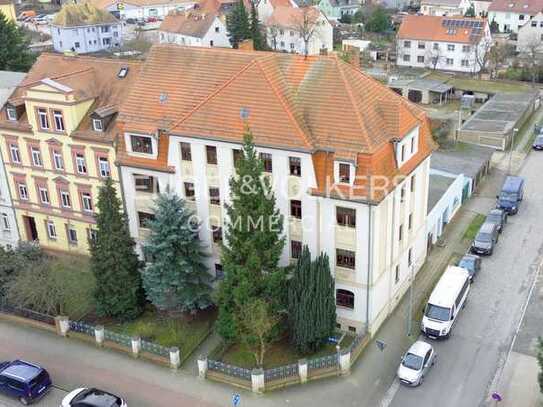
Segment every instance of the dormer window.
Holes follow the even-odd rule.
[[[350,183],[350,165],[346,163],[339,163],[339,182],[342,183]]]
[[[131,146],[132,152],[137,153],[145,154],[149,154],[149,155],[153,154],[153,145],[151,136],[134,135],[130,135]]]
[[[13,106],[9,106],[9,104],[6,108],[6,111],[8,120],[13,121],[14,121],[18,120],[16,108]]]
[[[94,131],[101,132],[103,131],[103,121],[100,119],[94,119],[92,120],[93,126]]]

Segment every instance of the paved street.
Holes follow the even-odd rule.
[[[484,259],[482,272],[472,287],[466,307],[449,341],[433,342],[439,355],[438,362],[422,386],[413,390],[393,383],[391,407],[422,407],[435,405],[438,400],[440,407],[448,407],[489,405],[488,397],[492,391],[505,388],[500,376],[502,366],[521,316],[521,312],[534,278],[535,273],[543,258],[543,223],[538,221],[543,205],[543,190],[539,178],[543,170],[543,156],[531,153],[520,173],[527,181],[526,195],[519,214],[511,218],[498,244],[498,249],[492,257]],[[478,204],[493,207],[492,185],[486,185]]]
[[[521,310],[527,296],[537,264],[541,261],[543,237],[543,223],[537,221],[539,209],[543,206],[543,188],[537,190],[539,173],[543,173],[543,154],[531,154],[520,173],[527,178],[527,191],[519,215],[512,217],[498,244],[498,249],[492,258],[485,259],[482,271],[471,292],[466,308],[461,316],[450,340],[435,343],[440,359],[422,387],[415,389],[401,388],[393,378],[400,356],[412,340],[405,335],[406,299],[385,324],[377,336],[388,344],[384,353],[379,352],[371,343],[348,377],[315,382],[260,396],[242,391],[242,406],[308,406],[308,394],[314,406],[360,406],[369,407],[384,406],[419,407],[434,406],[437,402],[445,407],[474,406],[484,405],[491,390],[507,391],[504,381],[492,385],[495,375],[499,375],[514,332],[519,322]],[[62,389],[72,389],[83,384],[101,387],[121,394],[127,398],[130,406],[228,406],[234,389],[224,385],[202,381],[194,377],[192,366],[175,373],[165,368],[139,361],[118,353],[101,350],[75,340],[68,340],[40,331],[0,322],[0,359],[22,357],[41,363],[48,367],[58,387],[38,405],[46,407],[57,406],[64,393]],[[494,205],[495,191],[502,182],[503,174],[496,172],[477,197],[473,198],[457,216],[447,230],[449,243],[459,238],[475,212],[484,212]],[[442,262],[448,260],[448,251],[436,247],[430,262]],[[533,345],[533,333],[530,337],[520,336],[517,343],[518,351]],[[17,406],[16,402],[0,398],[0,406]],[[537,313],[536,309],[526,314],[535,318]],[[422,283],[417,281],[417,289],[421,289]]]

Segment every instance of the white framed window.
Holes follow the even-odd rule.
[[[80,174],[87,174],[87,170],[85,158],[83,154],[81,153],[76,153],[76,164],[77,172]]]
[[[20,200],[27,200],[29,199],[27,186],[23,183],[19,183],[18,186]]]
[[[65,208],[71,208],[71,200],[70,195],[68,191],[62,191],[60,192],[61,200],[61,205]]]
[[[63,132],[65,129],[63,117],[62,112],[59,110],[54,110],[53,113],[54,122],[55,126],[55,130],[58,131]]]
[[[57,150],[54,150],[53,153],[53,157],[54,165],[56,170],[64,170],[64,163],[62,154]]]
[[[343,162],[336,162],[335,165],[335,176],[336,182],[348,184],[350,184],[353,179],[351,167],[351,164]]]
[[[103,131],[103,121],[100,119],[94,119],[92,120],[93,124],[93,127],[94,131],[101,132]]]
[[[57,239],[57,233],[55,225],[53,221],[47,221],[46,227],[47,225],[47,230],[48,238],[53,240]]]
[[[106,178],[110,176],[111,174],[109,162],[107,158],[105,157],[99,157],[98,161],[99,163],[99,168],[100,176]]]
[[[20,152],[18,146],[15,144],[10,144],[10,153],[12,162],[20,164],[21,162]]]
[[[67,231],[67,235],[69,243],[75,245],[77,245],[78,242],[77,231],[71,227],[68,227]]]
[[[49,195],[47,188],[43,187],[39,187],[38,189],[41,203],[46,204],[50,204]]]
[[[2,229],[5,231],[10,231],[11,227],[10,228],[9,218],[7,214],[6,213],[2,213],[1,216],[1,221]]]
[[[156,158],[158,154],[158,148],[156,138],[152,136],[148,135],[133,134],[125,133],[125,142],[128,148],[128,152],[134,155],[138,155],[143,156]]]
[[[49,119],[47,111],[47,109],[43,108],[38,108],[38,117],[40,128],[44,130],[49,130],[50,126],[49,125]]]
[[[42,156],[41,158],[41,153],[38,147],[31,147],[31,150],[32,162],[34,166],[42,167],[43,165]]]
[[[81,192],[81,198],[83,210],[87,212],[91,212],[93,211],[93,207],[91,194],[87,192],[83,192],[82,194]]]
[[[17,119],[17,115],[16,108],[12,106],[8,106],[6,109],[7,116],[8,120],[12,121],[16,121]]]
[[[447,44],[447,50],[450,51],[454,51],[455,49],[455,45],[453,44]]]

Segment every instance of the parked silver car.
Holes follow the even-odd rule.
[[[413,344],[402,358],[401,363],[397,371],[397,375],[401,383],[411,386],[417,386],[423,383],[425,377],[429,370],[435,363],[437,356],[432,346],[426,342],[422,341],[418,341]]]

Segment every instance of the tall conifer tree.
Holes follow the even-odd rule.
[[[19,71],[24,72],[28,71],[34,62],[36,57],[29,49],[29,40],[25,38],[23,33],[14,22],[8,20],[6,16],[0,11],[0,70],[13,71]]]
[[[230,43],[231,43],[233,48],[238,48],[239,43],[251,37],[251,30],[248,13],[242,0],[239,0],[226,17],[226,25],[229,36]]]
[[[250,131],[246,131],[244,138],[243,154],[236,164],[236,176],[230,179],[231,203],[227,208],[228,220],[226,227],[226,244],[222,252],[222,262],[225,275],[219,294],[219,308],[218,331],[228,341],[236,340],[240,332],[239,321],[242,317],[243,308],[258,298],[269,302],[271,316],[279,313],[283,304],[281,293],[284,281],[284,271],[278,268],[278,264],[284,244],[283,229],[283,218],[275,204],[276,200],[267,177],[263,175],[263,164],[257,155]]]
[[[155,218],[149,221],[150,234],[144,244],[143,250],[150,263],[143,272],[142,276],[146,297],[160,310],[177,310],[193,313],[211,306],[211,277],[204,262],[205,256],[201,242],[198,238],[198,230],[199,226],[193,212],[187,208],[184,201],[174,194],[160,194],[155,203]]]
[[[134,318],[142,311],[143,295],[140,272],[141,264],[134,250],[135,242],[130,236],[126,214],[122,212],[120,200],[110,177],[100,187],[97,204],[98,212],[96,216],[97,228],[96,240],[89,240],[91,256],[91,269],[96,278],[96,284],[95,297],[98,314],[121,319],[129,319]]]

